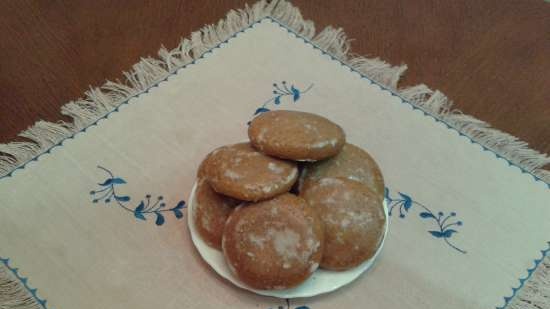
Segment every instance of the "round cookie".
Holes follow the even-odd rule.
[[[298,171],[295,163],[267,156],[257,151],[248,143],[240,143],[221,147],[213,151],[207,158],[201,170],[208,182],[216,192],[241,200],[250,201],[257,201],[270,198],[289,191],[297,179]]]
[[[285,159],[290,159],[298,161],[315,161],[324,159],[336,155],[341,149],[345,142],[345,134],[341,127],[327,119],[318,115],[303,112],[293,111],[280,110],[263,113],[252,120],[248,130],[248,135],[253,146],[266,154]]]
[[[371,156],[364,150],[350,143],[346,143],[339,154],[326,160],[309,164],[304,167],[300,176],[299,187],[304,188],[322,178],[329,177],[342,177],[358,181],[366,185],[383,199],[385,186],[382,174],[380,168]]]
[[[211,156],[212,152],[210,152],[203,160],[200,164],[197,171],[197,179],[202,179],[206,178],[206,171],[208,164],[209,166],[208,162]]]
[[[216,193],[204,179],[198,179],[195,197],[196,201],[193,214],[194,223],[201,238],[210,246],[221,251],[221,242],[224,228],[228,217],[233,210],[240,202],[229,197]]]
[[[325,248],[320,267],[332,270],[345,270],[357,266],[374,255],[381,243],[384,233],[386,220],[382,202],[374,193],[361,183],[344,178],[324,178],[307,187],[301,194],[311,207],[316,211],[324,225],[325,233]]]
[[[321,222],[314,212],[303,199],[291,194],[287,193],[270,200],[238,207],[230,216],[226,224],[222,241],[223,252],[228,266],[235,275],[248,285],[256,289],[285,289],[298,285],[307,279],[318,267],[323,252],[324,234]]]

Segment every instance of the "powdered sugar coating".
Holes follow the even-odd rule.
[[[344,178],[324,178],[305,188],[301,194],[318,214],[325,227],[325,249],[321,267],[336,270],[344,270],[355,266],[372,257],[376,251],[383,237],[385,222],[385,216],[382,202],[375,193],[362,184],[358,182]]]
[[[284,172],[284,169],[276,164],[272,162],[269,162],[268,165],[268,169],[274,172],[275,173],[280,174]]]
[[[310,265],[309,272],[312,273],[316,270],[318,269],[319,265],[319,263],[310,263]]]
[[[267,241],[266,237],[260,236],[253,234],[249,234],[248,237],[249,241],[256,247],[263,250],[265,242]]]
[[[295,285],[306,279],[311,273],[312,264],[319,263],[321,258],[323,243],[323,231],[319,220],[303,199],[290,194],[283,194],[273,199],[254,204],[250,204],[233,213],[231,220],[229,220],[224,232],[224,253],[229,264],[235,265],[237,275],[240,279],[253,287],[261,289],[287,288]]]
[[[318,148],[323,148],[329,145],[334,147],[335,146],[337,145],[338,141],[337,139],[331,139],[329,140],[325,140],[315,143],[311,145],[310,146],[310,147],[315,149]]]
[[[282,193],[289,191],[296,180],[298,175],[296,164],[291,162],[269,157],[255,150],[247,143],[236,144],[220,147],[210,154],[201,168],[201,172],[215,191],[220,193],[237,199],[249,201],[256,201],[269,198]]]
[[[319,183],[320,186],[326,186],[341,185],[343,182],[343,180],[336,178],[324,178],[320,180]]]
[[[275,251],[283,260],[289,260],[297,257],[299,243],[301,239],[300,235],[291,229],[283,228],[282,230],[272,229],[268,229],[268,233],[271,237],[274,245]]]
[[[308,185],[327,177],[339,177],[351,179],[362,183],[378,194],[379,198],[382,199],[384,192],[384,180],[380,168],[371,156],[364,150],[352,144],[348,143],[343,146],[341,152],[332,158],[322,161],[309,164],[302,173],[299,188],[301,189]]]
[[[321,160],[336,155],[340,150],[345,142],[345,134],[341,127],[327,119],[318,115],[303,112],[279,110],[264,113],[258,116],[252,121],[248,132],[250,140],[254,147],[267,154],[286,159],[290,159],[298,161],[312,161]]]
[[[196,209],[193,213],[193,218],[198,232],[202,239],[210,246],[216,249],[220,250],[222,245],[222,237],[223,231],[226,221],[236,205],[240,202],[217,193],[206,183],[204,179],[200,179],[197,184],[196,197]]]
[[[224,176],[232,180],[237,180],[242,178],[242,175],[235,171],[228,169],[224,171]],[[235,161],[238,165],[238,162],[240,162],[240,157],[239,159],[238,157],[239,161]]]

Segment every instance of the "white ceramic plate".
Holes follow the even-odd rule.
[[[373,265],[374,261],[379,254],[383,246],[388,230],[388,211],[386,201],[384,201],[384,208],[386,219],[384,237],[379,248],[373,257],[360,265],[350,270],[337,272],[319,269],[314,272],[309,279],[300,285],[294,288],[283,290],[257,290],[248,286],[237,278],[229,269],[221,252],[208,246],[201,238],[197,231],[193,220],[195,200],[196,183],[194,184],[189,200],[187,213],[188,225],[193,243],[202,257],[217,273],[237,286],[261,295],[283,298],[309,297],[333,291],[353,281]]]

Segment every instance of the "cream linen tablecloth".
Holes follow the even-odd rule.
[[[203,157],[216,146],[246,140],[247,123],[258,108],[301,110],[320,114],[343,126],[350,142],[365,148],[377,159],[384,173],[392,211],[389,234],[383,252],[373,269],[345,288],[319,297],[291,300],[292,308],[306,304],[310,309],[333,308],[473,308],[493,308],[504,305],[504,297],[510,296],[548,245],[550,230],[550,191],[548,185],[516,167],[384,89],[296,35],[271,18],[264,18],[143,94],[131,99],[107,117],[0,181],[0,255],[4,264],[28,280],[28,287],[37,288],[37,299],[47,300],[44,308],[66,309],[71,308],[272,308],[286,304],[284,300],[258,296],[236,288],[216,275],[199,257],[190,240],[185,218],[187,214],[182,201],[187,201],[198,165]],[[147,212],[148,196],[152,207],[160,195],[166,205],[160,213]]]

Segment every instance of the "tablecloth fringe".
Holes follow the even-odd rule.
[[[508,306],[502,308],[511,309],[541,309],[550,308],[550,258],[547,257],[534,271],[530,280],[526,281],[525,285],[519,290]]]
[[[0,309],[44,309],[40,303],[26,290],[25,286],[2,265],[0,268]]]
[[[236,33],[265,17],[270,16],[310,41],[318,47],[425,111],[455,128],[476,142],[491,150],[522,169],[536,176],[541,181],[550,184],[550,171],[544,169],[545,165],[550,164],[550,157],[529,148],[528,144],[511,135],[492,128],[487,123],[452,109],[452,102],[439,91],[433,91],[424,84],[405,88],[398,88],[398,83],[407,65],[393,66],[377,58],[368,58],[351,54],[349,41],[342,29],[329,26],[317,34],[313,21],[304,20],[298,8],[286,1],[266,1],[262,0],[243,9],[230,11],[227,16],[216,24],[205,26],[184,39],[175,49],[170,50],[164,47],[159,50],[157,58],[147,57],[132,66],[131,70],[123,73],[125,80],[108,81],[102,86],[88,89],[83,98],[68,103],[61,108],[61,114],[72,117],[73,123],[61,121],[56,123],[40,121],[18,135],[31,141],[0,144],[0,176],[10,176],[32,159],[37,160],[39,156],[65,139],[73,136],[115,109],[122,103],[146,91],[183,66],[201,57],[202,54],[228,39]],[[548,287],[550,262],[548,257],[531,277],[529,281],[510,305],[510,308],[550,308],[550,292]],[[16,308],[7,306],[5,300],[0,297],[0,308]],[[17,307],[21,309],[36,308],[36,303]],[[8,282],[4,272],[0,272],[0,282]],[[20,293],[13,293],[15,299]],[[24,296],[20,301],[27,301]]]

